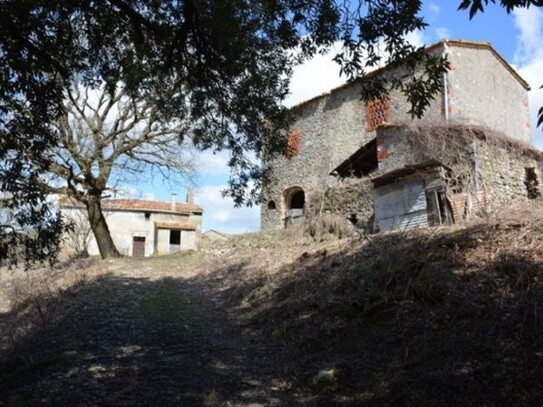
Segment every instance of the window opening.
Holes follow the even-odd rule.
[[[301,189],[297,189],[290,194],[286,196],[287,210],[285,221],[285,227],[291,224],[302,223],[304,215],[305,199],[305,192]]]
[[[277,208],[276,209],[276,204],[274,200],[270,200],[267,205],[267,209],[270,210],[276,210]]]
[[[539,181],[537,177],[537,174],[534,167],[525,168],[525,178],[524,182],[526,186],[527,190],[527,195],[528,199],[536,199],[540,197],[541,193],[539,186]]]
[[[358,222],[358,217],[356,213],[351,213],[348,219],[349,221],[352,225],[356,225]]]
[[[304,208],[305,200],[305,194],[303,190],[299,190],[292,195],[290,201],[290,209],[302,209]]]
[[[180,245],[181,237],[181,231],[179,230],[170,230],[170,245]]]

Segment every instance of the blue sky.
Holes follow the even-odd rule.
[[[543,149],[543,131],[535,128],[535,118],[537,109],[543,105],[543,90],[538,89],[543,83],[543,11],[539,8],[522,9],[508,16],[502,8],[490,4],[484,14],[477,15],[471,22],[467,12],[456,11],[460,0],[425,1],[422,13],[429,25],[425,31],[410,34],[410,39],[418,45],[431,44],[444,38],[491,42],[494,47],[531,85],[530,100],[533,129],[533,141],[536,146]],[[204,230],[213,229],[234,233],[259,230],[260,207],[234,208],[231,200],[222,197],[220,192],[225,187],[228,177],[227,154],[200,153],[197,158],[199,164],[195,190],[195,201],[204,208]],[[324,56],[320,56],[300,67],[295,71],[291,84],[291,94],[284,103],[289,106],[327,91],[343,83],[345,78],[339,78],[339,69],[331,60],[333,53]],[[160,200],[169,200],[172,192],[176,192],[179,199],[184,199],[186,192],[183,186],[171,187],[156,180],[137,186],[136,196]]]

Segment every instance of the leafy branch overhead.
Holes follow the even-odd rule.
[[[469,10],[470,19],[473,19],[477,13],[483,13],[485,8],[490,3],[496,4],[496,0],[463,0],[457,9],[462,10]],[[517,8],[527,8],[531,6],[539,7],[543,6],[543,0],[501,0],[499,3],[502,8],[505,8],[506,12],[509,13],[513,12]]]
[[[35,176],[50,171],[67,171],[77,161],[63,162],[52,159],[63,135],[52,123],[62,123],[67,88],[77,78],[84,87],[105,89],[112,95],[120,83],[127,97],[148,102],[153,113],[161,123],[183,123],[183,137],[190,137],[200,149],[230,150],[232,175],[228,194],[239,204],[259,202],[259,182],[264,175],[253,158],[259,159],[264,147],[269,151],[284,151],[284,132],[290,116],[281,103],[289,91],[289,78],[296,65],[339,44],[342,48],[334,57],[344,75],[351,79],[364,79],[372,69],[388,64],[406,64],[403,74],[386,82],[366,80],[362,97],[373,99],[392,89],[400,89],[411,103],[410,115],[420,117],[436,93],[447,61],[423,52],[408,42],[407,34],[425,27],[426,23],[420,14],[422,0],[315,0],[310,2],[298,0],[111,0],[98,1],[78,0],[4,0],[0,4],[0,183],[3,192],[11,191],[20,206],[34,199],[44,203],[48,189],[34,182]],[[460,3],[460,9],[470,9],[472,16],[488,5],[488,0],[467,0]],[[509,12],[517,7],[542,6],[541,1],[503,1],[499,4]],[[76,185],[79,179],[72,177],[70,182]]]
[[[541,107],[538,112],[537,128],[543,126],[543,107]],[[539,88],[542,89],[543,89],[543,85]]]

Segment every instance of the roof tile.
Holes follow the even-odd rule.
[[[195,204],[190,204],[183,202],[176,202],[175,206],[175,210],[172,211],[172,206],[171,202],[131,199],[105,199],[101,201],[102,209],[137,210],[144,211],[148,210],[152,211],[171,212],[185,213],[190,212],[203,212],[202,208]],[[63,198],[60,202],[60,206],[73,206],[80,207],[84,205],[71,198]]]

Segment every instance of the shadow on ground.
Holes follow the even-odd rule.
[[[295,261],[284,265],[273,275],[246,258],[228,261],[218,258],[210,271],[190,278],[130,278],[111,274],[64,292],[51,320],[42,328],[29,331],[0,356],[0,399],[7,405],[227,405],[231,406],[362,405],[416,406],[421,405],[540,405],[543,401],[543,237],[542,230],[488,225],[459,230],[383,235],[362,241],[300,253]],[[14,316],[3,314],[0,321]]]
[[[264,340],[276,340],[295,351],[306,372],[333,371],[332,380],[319,382],[313,388],[316,395],[315,404],[336,405],[542,405],[543,396],[543,238],[541,225],[526,227],[514,224],[505,226],[484,224],[458,230],[444,230],[380,235],[335,251],[324,249],[303,253],[294,262],[283,267],[273,278],[256,275],[241,267],[229,283],[224,283],[225,273],[217,270],[215,284],[222,287],[222,294],[250,328],[259,331]]]
[[[290,381],[275,360],[280,359],[281,349],[270,348],[244,337],[240,329],[225,312],[209,301],[197,282],[189,283],[182,279],[166,278],[154,281],[144,278],[130,278],[108,275],[92,283],[82,284],[63,294],[63,302],[56,304],[55,317],[43,327],[27,333],[2,355],[0,367],[0,402],[10,405],[220,405],[227,401],[233,405],[243,405],[253,403],[264,405],[284,405],[295,404],[298,397],[290,392]],[[10,314],[3,314],[0,319],[11,318]]]

